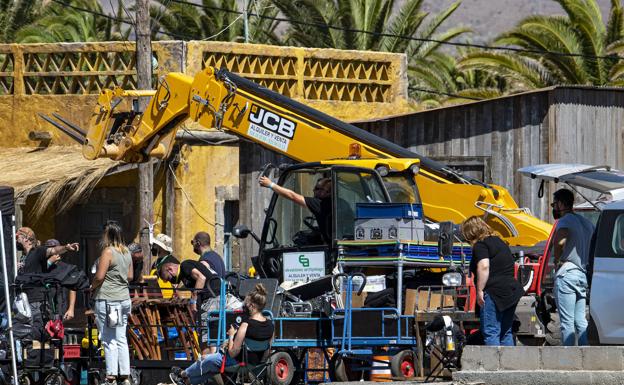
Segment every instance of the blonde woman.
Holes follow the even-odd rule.
[[[97,263],[97,267],[91,288],[94,292],[96,320],[105,354],[106,372],[105,384],[116,384],[118,379],[122,385],[130,385],[129,377],[130,371],[129,349],[126,336],[128,319],[131,309],[131,304],[128,283],[133,277],[132,258],[123,240],[121,227],[115,222],[109,221],[105,226],[102,238],[102,253]]]
[[[473,251],[470,267],[471,272],[474,278],[477,291],[477,301],[480,318],[480,325],[485,345],[502,346],[513,346],[512,324],[516,306],[523,293],[523,289],[520,283],[514,278],[514,263],[512,254],[509,248],[487,223],[477,216],[473,216],[463,222],[461,228],[464,238],[471,244]]]

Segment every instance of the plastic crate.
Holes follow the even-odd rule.
[[[73,344],[69,345],[64,345],[63,348],[63,353],[64,359],[69,359],[80,358],[81,352],[81,346],[78,344]]]
[[[423,210],[421,204],[399,203],[356,203],[356,219],[371,219],[392,218],[415,219],[423,220]]]

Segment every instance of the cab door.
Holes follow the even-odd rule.
[[[590,283],[590,314],[597,328],[600,344],[624,344],[624,203],[615,203],[612,205],[621,206],[617,209],[604,209],[598,222],[593,263],[593,271]]]
[[[363,168],[344,166],[329,166],[316,163],[292,166],[283,172],[279,182],[280,185],[306,197],[311,197],[314,193],[314,188],[319,179],[330,178],[332,184],[331,209],[331,239],[329,243],[325,242],[319,231],[320,229],[313,214],[308,208],[299,206],[289,199],[274,194],[267,212],[261,239],[258,266],[262,276],[277,278],[281,281],[302,279],[298,282],[316,279],[331,272],[335,265],[336,259],[335,240],[353,239],[356,207],[356,203],[389,202],[389,196],[377,171]]]

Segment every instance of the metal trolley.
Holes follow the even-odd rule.
[[[412,377],[416,375],[415,368],[417,350],[413,315],[401,315],[397,308],[352,308],[351,299],[354,293],[353,277],[359,276],[363,281],[358,290],[361,294],[367,277],[360,273],[348,274],[342,273],[332,277],[336,284],[339,279],[343,279],[344,285],[345,307],[334,309],[331,315],[303,317],[275,317],[267,310],[267,315],[272,317],[275,325],[275,335],[272,345],[271,364],[269,370],[269,378],[273,384],[280,385],[289,384],[296,380],[302,380],[306,383],[366,379],[371,371],[392,370],[393,377]],[[240,321],[240,313],[225,309],[225,281],[222,285],[219,310],[210,313],[208,319],[208,343],[219,345],[225,338],[225,331],[228,324]],[[309,365],[312,351],[321,356],[321,365]],[[390,357],[384,360],[378,357]]]

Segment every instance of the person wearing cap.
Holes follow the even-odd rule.
[[[172,245],[173,243],[171,237],[165,234],[161,233],[156,235],[153,239],[151,243],[151,254],[156,257],[161,258],[168,255],[171,255],[173,251]]]
[[[158,263],[158,261],[167,256],[173,255],[172,240],[168,235],[162,233],[156,235],[152,240],[150,244],[150,252],[152,256],[157,258],[150,267],[150,274],[158,276],[156,267]],[[174,290],[165,290],[173,287],[171,283],[165,281],[158,277],[158,284],[161,289],[162,297],[165,298],[172,298],[174,294]]]
[[[128,249],[130,253],[132,258],[133,270],[133,279],[128,283],[131,285],[135,285],[143,282],[143,278],[142,274],[144,254],[141,245],[134,242],[128,245]]]
[[[69,321],[74,318],[74,314],[76,299],[76,290],[69,290],[66,297],[67,304],[67,308],[63,316],[63,320]],[[54,269],[61,261],[61,256],[58,254],[54,254],[48,258],[48,271]],[[49,239],[44,243],[44,247],[50,248],[54,248],[60,246],[60,242],[55,239]],[[63,293],[63,297],[65,297],[65,293]]]
[[[69,251],[79,251],[78,243],[72,243],[50,247],[40,246],[33,229],[26,227],[22,227],[17,230],[15,238],[17,249],[23,253],[18,264],[18,275],[29,274],[41,274],[47,272],[50,266],[48,263],[52,256],[61,255]],[[32,287],[23,289],[28,298],[33,321],[33,328],[37,334],[41,333],[44,325],[43,322],[42,311],[47,311],[47,309],[41,309],[45,295],[44,289],[39,287]],[[56,260],[55,256],[52,261]]]
[[[210,235],[207,233],[202,231],[195,234],[194,238],[191,241],[194,253],[200,256],[199,261],[207,265],[215,274],[221,278],[225,278],[226,272],[225,265],[221,256],[212,249],[210,245],[211,241]]]

